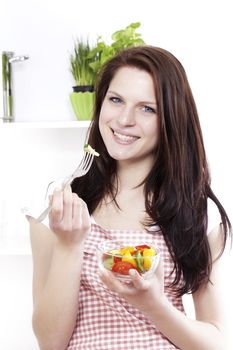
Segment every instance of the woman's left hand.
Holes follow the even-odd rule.
[[[120,281],[109,271],[105,270],[100,272],[99,274],[102,281],[110,290],[116,293],[123,298],[132,305],[144,313],[148,314],[153,309],[164,300],[165,296],[164,291],[164,274],[163,263],[161,259],[154,274],[150,279],[144,279],[136,270],[132,269],[129,272],[131,279],[131,283],[125,283]]]

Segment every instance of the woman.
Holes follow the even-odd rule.
[[[32,247],[34,266],[34,302],[33,327],[42,350],[115,349],[148,349],[217,350],[224,349],[224,338],[222,333],[223,317],[221,310],[219,290],[219,266],[231,227],[227,214],[210,187],[210,178],[196,106],[182,65],[172,54],[163,49],[150,46],[143,46],[124,50],[106,64],[99,77],[96,87],[96,99],[94,116],[89,135],[88,143],[100,153],[88,174],[73,181],[72,188],[68,186],[62,191],[56,190],[51,198],[52,208],[49,218],[50,230],[32,221]],[[153,278],[145,280],[134,270],[129,270],[131,284],[122,283],[108,271],[98,271],[96,256],[96,247],[104,239],[138,240],[155,243],[161,248],[162,258]],[[197,320],[190,320],[185,314],[181,297],[186,293],[192,293]]]

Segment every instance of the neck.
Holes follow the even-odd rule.
[[[145,179],[149,172],[151,168],[152,167],[146,164],[136,163],[122,162],[118,162],[117,169],[117,176],[119,184],[119,189],[120,191],[125,190],[129,190],[133,189],[141,184]]]

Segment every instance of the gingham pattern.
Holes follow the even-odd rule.
[[[170,301],[175,307],[184,312],[184,310],[181,298],[176,298],[166,286],[171,282],[172,278],[170,274],[173,268],[173,264],[162,234],[156,227],[149,233],[145,231],[125,230],[107,230],[102,228],[93,222],[91,231],[86,240],[84,251],[84,260],[81,279],[78,316],[75,328],[67,350],[106,350],[111,349],[122,350],[129,350],[133,349],[138,350],[171,350],[177,348],[158,331],[143,314],[116,294],[112,292],[99,280],[97,269],[98,271],[96,250],[101,241],[108,239],[116,240],[124,242],[135,241],[147,242],[156,245],[160,248],[162,257],[164,263],[165,281],[165,292]]]

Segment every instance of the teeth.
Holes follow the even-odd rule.
[[[132,141],[137,139],[136,137],[128,135],[123,135],[115,131],[114,130],[114,135],[118,137],[120,140],[125,141]]]

